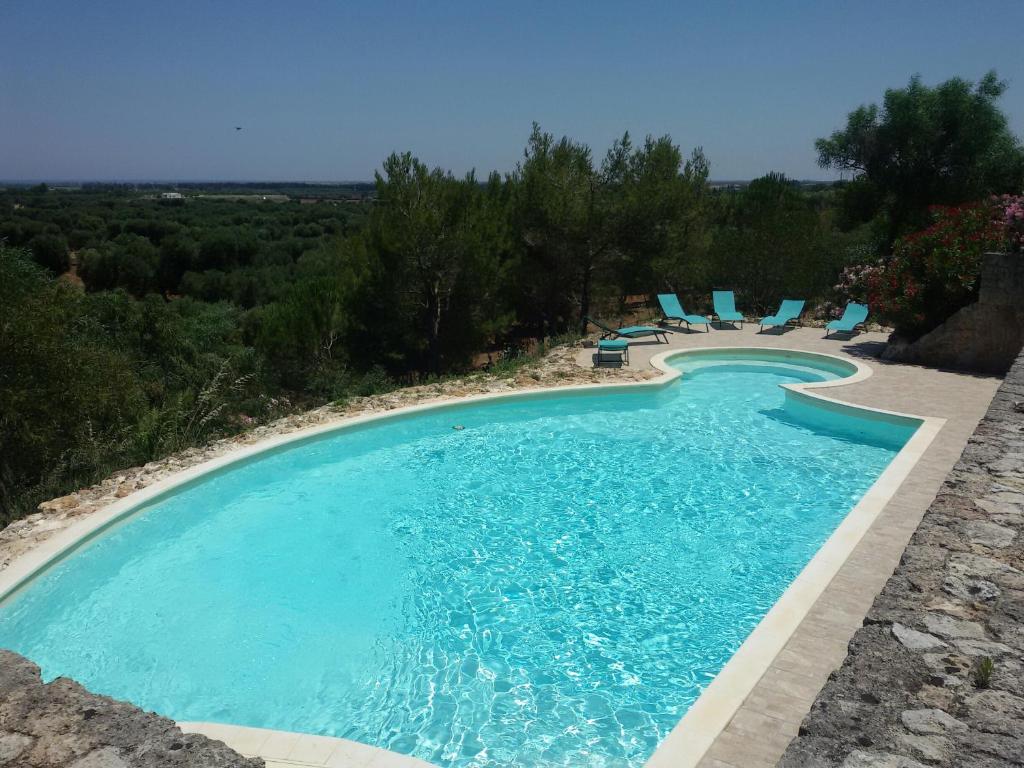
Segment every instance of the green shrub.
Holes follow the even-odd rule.
[[[897,335],[911,342],[936,327],[961,308],[976,300],[983,253],[1006,247],[1005,228],[989,201],[954,207],[938,206],[932,208],[933,224],[926,229],[898,240],[892,257],[846,274],[840,289],[851,298],[865,299],[877,317],[893,326]]]

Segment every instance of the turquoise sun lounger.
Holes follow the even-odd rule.
[[[826,329],[825,338],[828,338],[830,332],[839,332],[852,333],[856,331],[859,327],[863,327],[868,315],[868,308],[865,304],[854,303],[848,303],[841,318],[837,320],[830,321],[825,327]]]
[[[629,345],[627,339],[600,339],[598,342],[597,353],[594,357],[594,363],[595,367],[600,365],[606,361],[605,355],[610,354],[616,359],[621,360],[625,365],[629,365]]]
[[[590,317],[585,317],[587,321],[599,328],[603,331],[602,339],[615,338],[638,338],[648,336],[655,336],[659,342],[668,343],[667,333],[663,329],[649,326],[631,326],[614,329]]]
[[[717,319],[720,328],[724,322],[739,322],[742,329],[744,319],[743,314],[737,311],[735,305],[735,299],[733,291],[713,291],[713,308],[712,319]]]
[[[800,324],[800,316],[803,310],[805,302],[804,300],[797,300],[787,299],[782,301],[779,309],[775,315],[767,316],[761,319],[760,323],[759,334],[766,327],[783,327],[791,323],[798,325]]]
[[[687,314],[682,307],[675,293],[668,294],[658,294],[658,300],[663,313],[663,322],[673,321],[677,321],[680,327],[684,321],[688,328],[695,325],[702,325],[706,326],[706,330],[710,331],[710,324],[706,317],[699,315]]]

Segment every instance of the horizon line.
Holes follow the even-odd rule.
[[[375,180],[340,180],[318,181],[295,179],[181,179],[159,178],[92,179],[88,178],[79,179],[55,177],[51,178],[17,179],[0,179],[0,185],[13,185],[22,186],[43,184],[54,185],[73,185],[96,184],[127,185],[134,184],[157,185],[240,184],[263,184],[284,185],[288,184],[318,186],[375,185]],[[749,183],[765,175],[756,177],[738,178],[708,179],[707,184]],[[824,179],[787,177],[790,182],[809,183],[834,184],[846,179]]]

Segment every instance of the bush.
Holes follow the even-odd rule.
[[[94,481],[118,467],[141,463],[236,428],[240,413],[262,416],[265,409],[256,396],[258,366],[252,350],[240,344],[240,310],[227,304],[207,304],[185,299],[168,304],[155,295],[138,301],[122,290],[84,295],[33,264],[27,253],[0,246],[0,413],[0,526],[42,501]]]
[[[988,201],[953,207],[937,205],[930,210],[934,222],[926,229],[910,234],[897,242],[892,256],[875,264],[847,270],[838,289],[847,299],[866,301],[879,318],[893,326],[897,336],[911,342],[938,326],[959,309],[975,301],[977,297],[982,254],[1006,248],[1006,231],[1001,212]]]
[[[69,263],[67,240],[63,236],[47,233],[34,236],[29,242],[28,245],[37,263],[45,267],[57,275],[67,271]]]
[[[145,397],[139,382],[132,374],[129,360],[114,346],[98,342],[95,324],[81,321],[85,297],[68,286],[49,278],[47,274],[30,262],[26,253],[0,247],[0,360],[0,473],[0,525],[44,498],[55,495],[82,479],[89,480],[96,468],[124,460],[125,431],[133,416],[145,410]]]
[[[995,203],[1001,213],[1001,221],[1006,230],[1007,242],[1010,249],[1017,254],[1024,252],[1024,195],[1020,196],[1005,195],[995,198]]]
[[[100,249],[88,249],[81,254],[80,273],[89,291],[97,291],[124,288],[138,297],[157,288],[156,276],[159,259],[157,250],[144,236],[123,234]]]

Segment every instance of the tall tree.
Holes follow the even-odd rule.
[[[684,163],[680,149],[667,136],[656,139],[649,138],[629,156],[628,173],[622,186],[619,235],[622,254],[617,280],[626,292],[633,293],[667,289],[682,292],[695,287],[696,280],[703,271],[706,253],[709,242],[707,180],[710,167],[701,149],[697,148]]]
[[[991,193],[1019,192],[1024,179],[1024,152],[997,103],[1008,87],[992,70],[975,84],[957,77],[930,88],[917,76],[912,77],[906,88],[887,90],[881,107],[874,104],[859,107],[848,115],[846,127],[816,142],[820,166],[854,173],[854,182],[845,193],[846,203],[856,220],[882,213],[886,219],[886,247],[901,234],[925,224],[929,205],[963,203]]]
[[[808,297],[835,278],[835,269],[826,258],[829,228],[812,200],[781,173],[770,173],[751,182],[748,187],[729,198],[721,207],[716,239],[708,261],[712,284],[738,286],[746,305],[758,311],[766,311],[787,294]]]
[[[525,253],[522,263],[524,298],[535,314],[540,313],[541,333],[563,332],[574,321],[585,329],[591,303],[595,274],[612,253],[615,237],[611,219],[612,198],[608,187],[595,169],[590,149],[565,137],[557,141],[535,123],[522,160],[512,175],[511,181],[515,188],[514,217]]]
[[[456,293],[468,275],[477,275],[489,269],[486,218],[484,211],[483,193],[472,172],[461,180],[440,169],[430,169],[409,153],[391,154],[376,177],[378,200],[370,225],[372,242],[380,256],[382,295],[394,294],[399,312],[413,321],[405,326],[425,339],[426,362],[430,372],[439,373],[443,367],[444,342],[443,335]],[[478,302],[481,297],[465,297]]]

